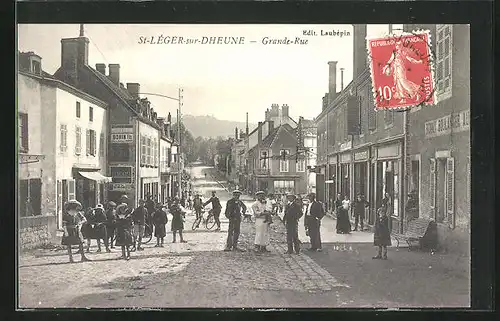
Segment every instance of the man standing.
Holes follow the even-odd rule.
[[[316,196],[314,192],[308,195],[309,203],[306,210],[305,217],[305,224],[310,238],[311,246],[310,251],[321,251],[322,249],[320,230],[321,220],[325,214],[322,202],[316,201]]]
[[[216,196],[216,192],[212,190],[212,197],[208,200],[202,205],[203,207],[211,203],[212,207],[212,211],[217,225],[217,227],[216,231],[220,231],[220,219],[219,219],[222,206],[221,206],[219,198]]]
[[[257,199],[251,207],[255,217],[255,221],[256,233],[254,242],[256,251],[261,253],[266,252],[271,252],[265,248],[269,242],[269,225],[266,220],[271,213],[272,209],[269,205],[265,198],[265,193],[262,191],[257,191],[256,194]]]
[[[363,231],[364,227],[365,209],[369,207],[369,203],[365,199],[364,197],[361,193],[357,198],[352,207],[355,220],[354,226],[354,230],[357,231],[358,229],[358,221],[360,224],[360,230]]]
[[[145,207],[145,201],[141,199],[139,202],[139,206],[134,210],[132,214],[132,218],[134,225],[134,238],[135,236],[134,245],[134,251],[136,248],[136,242],[137,244],[137,250],[142,252],[143,248],[141,247],[142,243],[142,238],[144,234],[146,217],[148,216],[148,211]]]
[[[293,194],[289,194],[287,197],[287,203],[285,207],[285,213],[283,217],[283,221],[285,225],[287,233],[287,238],[288,250],[285,254],[292,254],[295,249],[295,254],[299,254],[300,250],[300,242],[298,236],[298,222],[303,214],[301,206],[296,200],[296,196]]]
[[[226,247],[223,251],[244,251],[237,247],[240,230],[240,226],[241,222],[242,214],[246,212],[246,207],[244,203],[239,199],[242,193],[238,190],[235,190],[231,199],[227,201],[226,206],[225,215],[229,220],[229,224],[227,242]]]
[[[195,211],[197,220],[201,217],[202,213],[203,206],[203,202],[200,194],[196,194],[194,199],[193,202],[193,207]]]

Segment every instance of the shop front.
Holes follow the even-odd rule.
[[[140,195],[141,199],[145,199],[149,196],[151,197],[153,201],[159,201],[160,182],[158,177],[153,177],[155,178],[141,178],[141,191]]]
[[[351,175],[351,164],[352,156],[351,152],[347,152],[339,155],[339,159],[340,163],[339,169],[338,184],[339,192],[342,196],[342,198],[347,197],[351,198],[351,183],[350,179]]]
[[[105,185],[112,181],[112,177],[107,177],[101,174],[98,169],[92,168],[73,168],[73,177],[75,180],[75,189],[76,199],[80,201],[84,209],[91,208],[95,208],[99,204],[104,204],[106,200],[105,190],[106,191]]]
[[[171,198],[172,196],[171,191],[172,193],[171,185],[172,187],[172,175],[169,173],[162,173],[161,176],[161,182],[159,198],[159,202],[163,204],[166,203],[167,199]]]
[[[131,205],[135,204],[135,189],[134,183],[135,171],[133,166],[127,165],[118,165],[114,166],[110,166],[110,172],[113,182],[109,186],[108,197],[108,201],[112,201],[118,204],[122,195],[127,195],[130,201]]]
[[[327,189],[328,198],[326,204],[328,211],[333,212],[334,210],[334,201],[335,201],[338,188],[337,187],[337,162],[338,156],[329,156],[328,167],[328,180],[325,181]]]
[[[403,219],[402,200],[401,198],[403,185],[402,164],[402,145],[399,141],[395,143],[379,146],[372,147],[372,152],[374,156],[373,162],[371,163],[370,174],[373,174],[371,182],[370,191],[373,189],[373,193],[369,193],[371,202],[372,200],[378,209],[381,205],[384,198],[388,205],[388,210],[391,217],[390,224],[392,229],[401,232]],[[370,214],[369,223],[374,224],[376,210]]]

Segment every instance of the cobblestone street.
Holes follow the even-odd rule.
[[[92,262],[69,264],[65,249],[41,250],[21,255],[19,265],[19,305],[26,308],[39,307],[138,307],[142,308],[179,307],[260,307],[267,308],[302,307],[398,307],[426,305],[431,306],[430,297],[436,297],[440,286],[453,287],[456,291],[453,297],[439,297],[439,305],[444,306],[448,304],[459,306],[467,305],[467,272],[448,274],[453,265],[467,266],[464,260],[453,263],[449,257],[389,249],[390,261],[380,262],[370,259],[373,249],[371,244],[336,242],[324,243],[324,253],[309,253],[305,251],[298,255],[287,255],[283,224],[276,218],[271,227],[271,253],[260,254],[253,251],[254,226],[250,223],[241,223],[240,245],[246,252],[223,252],[229,222],[221,214],[222,232],[207,231],[202,227],[194,232],[190,230],[195,215],[189,213],[186,218],[185,243],[171,243],[172,235],[168,234],[164,248],[155,248],[153,239],[142,252],[133,252],[131,261],[117,260],[121,253],[117,248],[111,253],[96,253],[95,240],[89,256]],[[211,190],[216,190],[224,205],[230,194],[217,182],[200,178],[207,168],[196,168],[194,188],[204,193],[204,199]],[[420,286],[418,295],[412,295],[415,282],[426,282],[426,286]],[[251,200],[245,197],[244,201],[250,206]],[[306,249],[309,244],[303,244],[301,248]],[[308,241],[302,236],[302,242]],[[405,277],[410,272],[411,278]]]

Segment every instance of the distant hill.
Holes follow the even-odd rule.
[[[224,120],[220,120],[212,116],[201,116],[183,115],[183,122],[185,126],[192,134],[195,138],[199,136],[208,138],[210,137],[215,138],[219,136],[226,137],[234,137],[235,133],[236,126],[240,132],[242,129],[244,133],[246,126],[246,122],[241,122]],[[249,128],[251,132],[256,126],[256,124],[249,123]]]

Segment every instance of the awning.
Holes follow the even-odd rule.
[[[105,182],[107,183],[112,182],[112,179],[113,178],[104,176],[98,172],[94,171],[90,172],[86,172],[82,171],[83,172],[79,172],[79,174],[88,179],[100,182]]]

